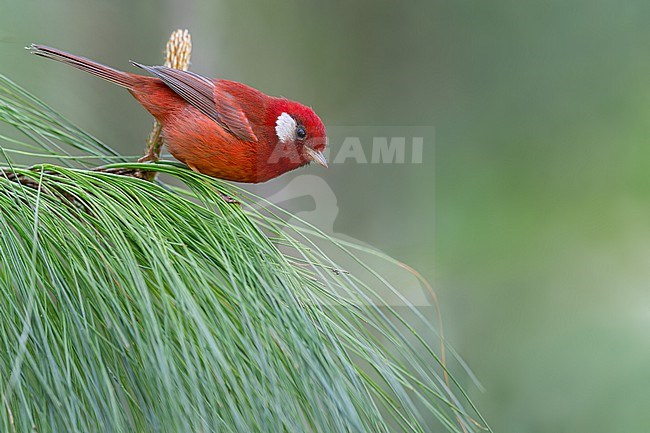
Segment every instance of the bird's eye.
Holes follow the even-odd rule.
[[[305,138],[307,134],[305,128],[302,126],[298,126],[296,130],[296,134],[297,138],[302,140],[303,139]]]

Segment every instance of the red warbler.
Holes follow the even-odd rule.
[[[147,66],[132,62],[136,66],[150,73],[152,77],[123,72],[82,57],[43,45],[33,44],[28,49],[34,54],[62,62],[125,88],[134,96],[136,100],[161,123],[163,140],[172,155],[195,171],[218,178],[242,182],[263,182],[311,162],[327,167],[327,162],[323,154],[326,144],[326,130],[321,120],[311,108],[284,98],[271,97],[253,88],[234,81],[208,78],[195,73],[161,66]]]

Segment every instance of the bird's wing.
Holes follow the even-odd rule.
[[[246,116],[234,97],[229,93],[216,87],[211,80],[195,73],[161,66],[147,66],[132,62],[131,63],[147,71],[162,80],[164,84],[205,115],[212,119],[220,126],[240,139],[247,141],[258,141]]]

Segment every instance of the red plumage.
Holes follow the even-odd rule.
[[[126,88],[161,124],[163,140],[171,154],[194,170],[213,177],[242,182],[263,182],[313,161],[327,167],[324,155],[326,130],[322,122],[312,109],[294,101],[268,96],[258,90],[234,81],[207,78],[194,73],[158,66],[146,66],[131,62],[155,76],[151,77],[123,72],[81,57],[45,46],[32,44],[30,50],[35,54],[65,63]]]

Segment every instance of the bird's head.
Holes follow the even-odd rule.
[[[323,153],[326,146],[326,130],[322,121],[312,109],[299,103],[285,99],[275,99],[271,105],[270,110],[269,121],[273,122],[275,145],[271,158],[279,162],[283,158],[294,168],[313,162],[328,168],[326,159]]]

